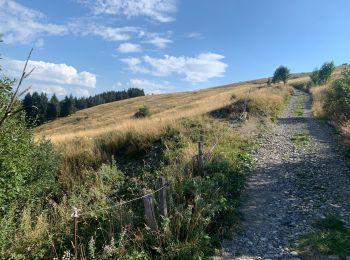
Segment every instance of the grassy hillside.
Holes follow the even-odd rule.
[[[71,256],[73,251],[72,208],[77,207],[80,213],[77,244],[79,259],[183,259],[204,258],[214,254],[214,249],[220,247],[220,241],[231,233],[239,218],[238,207],[241,193],[252,164],[252,154],[256,139],[252,134],[259,133],[259,126],[276,118],[283,108],[292,90],[289,86],[280,85],[268,86],[262,82],[252,82],[248,84],[237,84],[200,91],[149,96],[111,103],[80,111],[73,115],[45,124],[36,129],[36,139],[45,136],[54,141],[56,154],[54,163],[57,167],[50,172],[49,179],[41,177],[37,191],[49,190],[39,196],[41,202],[20,207],[16,204],[8,206],[14,209],[8,212],[0,221],[0,225],[6,227],[0,235],[0,257],[6,259],[32,259],[55,258],[60,259],[64,256]],[[142,199],[145,190],[155,192],[155,216],[158,228],[156,233],[145,225],[145,211]],[[167,193],[168,217],[160,217],[157,190],[159,176],[164,176],[168,184]],[[204,150],[205,156],[202,174],[198,171],[196,158],[198,141],[204,135]],[[134,119],[135,112],[144,105],[149,106],[152,114],[148,119]],[[245,102],[249,113],[249,121],[242,125],[239,119]],[[45,159],[37,166],[52,165],[52,161]],[[296,85],[301,79],[296,79],[291,82]],[[40,151],[46,156],[45,150]]]
[[[45,203],[18,210],[18,218],[0,221],[1,225],[10,227],[0,237],[0,255],[6,259],[10,255],[19,258],[62,258],[63,254],[72,253],[72,206],[80,209],[78,246],[80,251],[79,256],[88,255],[88,259],[108,258],[113,259],[181,259],[204,258],[214,254],[214,249],[220,246],[220,242],[235,226],[239,217],[238,209],[240,194],[252,165],[252,153],[260,126],[275,119],[281,111],[293,90],[287,85],[268,86],[261,80],[254,82],[230,85],[199,91],[149,96],[111,103],[80,111],[72,115],[41,126],[36,130],[36,139],[44,136],[52,140],[59,155],[59,169],[53,183],[57,192],[44,198]],[[143,199],[132,200],[143,195],[144,189],[156,191],[159,176],[164,176],[169,184],[167,189],[168,217],[159,216],[158,194],[155,194],[156,218],[159,231],[153,232],[145,226]],[[204,174],[199,174],[195,157],[200,136],[204,134]],[[149,118],[136,119],[132,116],[143,105],[149,106],[152,114]],[[246,102],[250,120],[243,124],[238,119]],[[291,84],[299,84],[304,78],[291,79]],[[126,201],[132,201],[122,206],[115,206]]]
[[[46,137],[57,143],[69,141],[75,137],[95,137],[113,131],[126,131],[133,128],[139,131],[153,131],[169,122],[180,118],[201,115],[227,105],[231,102],[233,94],[238,98],[247,95],[248,92],[253,92],[266,85],[266,78],[245,83],[235,84],[198,91],[156,95],[135,98],[127,100],[110,103],[87,109],[82,110],[68,117],[56,120],[41,126],[36,129],[36,133],[37,137]],[[146,105],[151,109],[152,117],[145,119],[134,119],[133,115],[142,105]],[[306,82],[307,77],[298,77],[290,80],[290,84],[296,84]]]

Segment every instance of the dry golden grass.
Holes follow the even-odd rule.
[[[258,88],[254,85],[242,85],[240,86],[230,86],[205,90],[194,92],[189,92],[155,95],[135,98],[106,104],[79,111],[71,116],[65,118],[59,119],[41,126],[36,129],[36,137],[44,137],[50,139],[55,143],[67,142],[77,137],[96,137],[109,132],[116,131],[125,132],[131,129],[135,129],[135,131],[150,132],[154,133],[171,122],[179,118],[200,115],[229,104],[232,95],[234,94],[238,97],[245,94],[250,90],[255,90]],[[135,119],[132,115],[143,105],[148,106],[153,114],[150,118],[142,119]]]
[[[48,123],[37,128],[36,133],[37,138],[45,137],[52,140],[60,153],[62,161],[60,169],[61,175],[59,180],[66,185],[65,190],[73,190],[72,187],[91,178],[91,173],[98,169],[102,163],[111,160],[111,155],[115,155],[122,148],[124,154],[133,153],[133,149],[140,149],[144,146],[151,143],[165,133],[172,131],[181,133],[187,131],[178,119],[182,118],[199,117],[217,109],[225,107],[233,102],[232,97],[237,99],[250,97],[256,106],[267,115],[276,115],[283,107],[285,99],[292,90],[290,86],[276,85],[271,87],[261,84],[238,84],[192,92],[188,92],[147,96],[110,103],[79,111],[71,116]],[[143,105],[148,106],[152,113],[151,117],[142,119],[134,119],[134,113]],[[185,159],[190,159],[195,153],[196,146],[190,143],[183,148]],[[249,125],[249,133],[254,132],[257,125]]]
[[[312,110],[314,116],[320,118],[324,118],[325,116],[325,112],[323,108],[323,99],[328,87],[326,86],[321,86],[317,87],[314,87],[310,89],[310,93],[311,93],[313,99]]]
[[[266,88],[261,88],[261,84],[245,84],[239,85],[235,84],[222,87],[192,92],[187,92],[146,96],[101,105],[80,111],[68,117],[59,119],[41,126],[36,129],[36,138],[46,137],[56,143],[64,143],[77,137],[96,137],[114,131],[126,132],[133,128],[137,131],[156,133],[159,129],[180,118],[201,115],[229,104],[233,94],[238,97],[245,95],[250,91],[250,95],[260,96],[259,100],[263,103],[272,101],[271,91]],[[133,117],[138,108],[144,105],[148,106],[152,113],[151,117],[144,119],[136,119]],[[274,97],[278,99],[278,94],[274,93]],[[300,80],[296,78],[294,81]]]

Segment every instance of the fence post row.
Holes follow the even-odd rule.
[[[147,194],[150,193],[146,190],[143,191],[143,192],[145,196],[143,199],[145,211],[145,216],[147,224],[150,227],[151,231],[157,231],[158,229],[157,223],[156,220],[154,207],[153,198],[153,194]]]

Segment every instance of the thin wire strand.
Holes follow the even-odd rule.
[[[228,130],[224,131],[223,131],[221,135],[219,135],[221,136],[217,138],[215,143],[207,153],[205,156],[208,158],[210,158],[213,152],[217,145],[221,142],[223,137],[228,131]]]
[[[163,189],[167,188],[169,185],[165,184],[167,185],[165,185],[154,191],[146,194],[142,196],[131,199],[127,201],[124,201],[122,202],[109,207],[97,209],[93,211],[95,212],[98,211],[103,211],[118,207],[122,206],[126,204],[128,204],[135,201],[146,197],[154,194],[162,190]],[[85,212],[87,213],[83,213],[79,214],[79,216],[86,215],[92,212]]]

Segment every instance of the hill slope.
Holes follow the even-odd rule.
[[[167,94],[154,95],[113,102],[82,110],[68,117],[56,120],[41,126],[36,129],[37,137],[46,137],[57,143],[69,140],[75,137],[94,137],[112,131],[123,131],[132,128],[143,130],[156,128],[169,121],[184,117],[200,115],[225,106],[229,103],[233,94],[238,97],[245,95],[249,92],[256,90],[260,87],[266,85],[266,80],[261,79],[259,80],[246,82],[197,91]],[[153,114],[149,119],[134,119],[133,115],[142,105],[147,105]],[[307,81],[307,77],[297,77],[289,81],[294,84]]]

